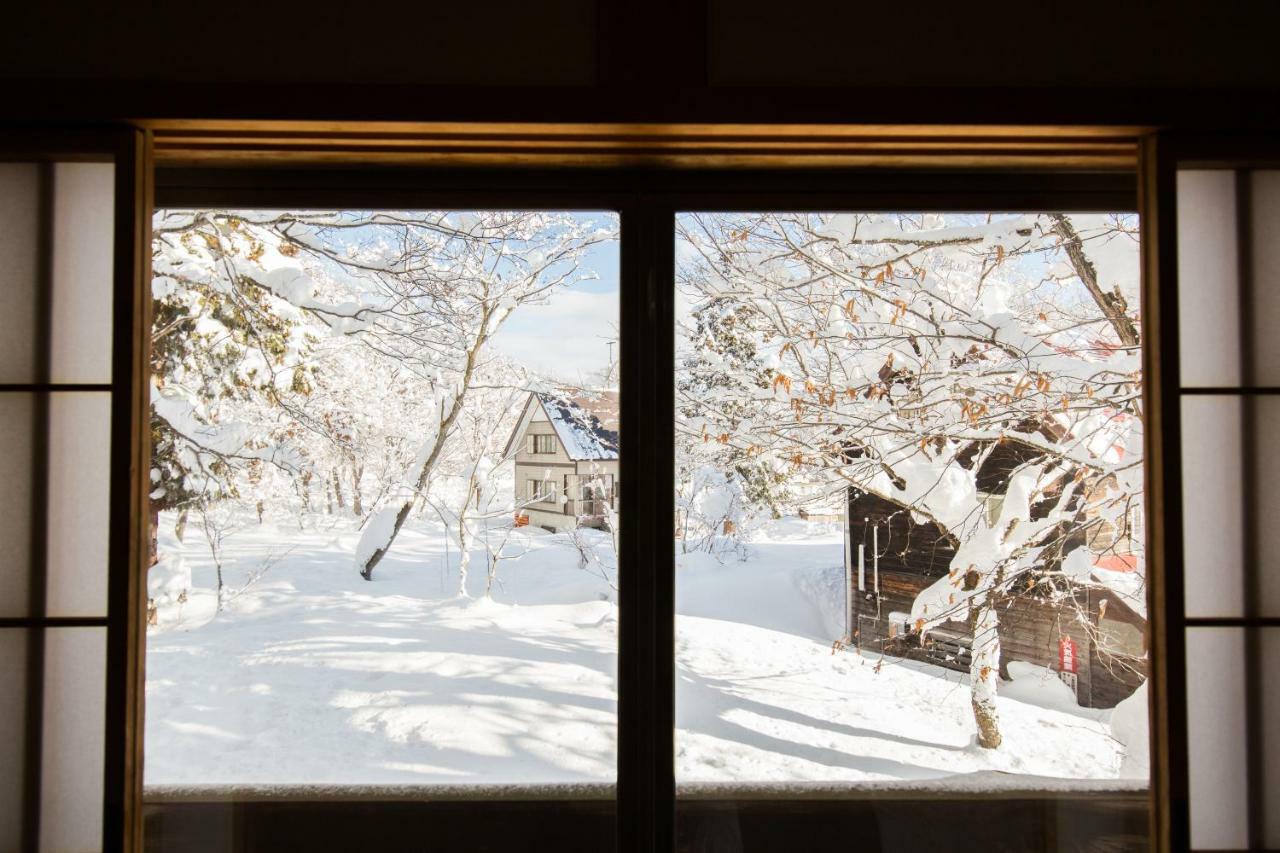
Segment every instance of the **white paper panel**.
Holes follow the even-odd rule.
[[[1235,209],[1235,174],[1231,170],[1214,171],[1180,171],[1177,176],[1177,220],[1181,384],[1185,386],[1235,386],[1240,384],[1238,268]]]
[[[1252,406],[1256,436],[1261,450],[1253,454],[1252,463],[1257,466],[1256,478],[1258,493],[1257,519],[1259,544],[1259,561],[1257,567],[1260,595],[1258,616],[1280,616],[1280,455],[1272,450],[1273,436],[1280,434],[1280,398],[1269,396],[1255,396],[1247,405]]]
[[[102,628],[58,628],[46,630],[46,649],[40,845],[42,851],[84,851],[101,849],[103,778],[104,769],[105,659],[106,630]]]
[[[109,382],[111,377],[110,352],[114,215],[114,165],[95,163],[59,163],[55,168],[54,185],[52,337],[51,346],[51,379],[56,382]]]
[[[0,317],[4,318],[4,333],[0,335],[0,382],[10,383],[29,382],[35,379],[37,346],[44,345],[36,340],[38,252],[39,204],[39,165],[30,163],[0,163]]]
[[[1254,356],[1252,382],[1265,386],[1280,386],[1280,335],[1276,332],[1280,321],[1280,171],[1254,171],[1251,180],[1253,263],[1253,281],[1249,316],[1253,322]]]
[[[27,631],[23,629],[0,629],[0,684],[5,685],[0,692],[0,726],[5,734],[0,739],[0,850],[20,850],[23,797],[27,655]]]
[[[1268,849],[1280,849],[1280,628],[1261,629],[1262,646],[1263,746],[1265,750],[1264,760],[1265,806],[1265,842]]]
[[[56,616],[106,616],[109,499],[110,395],[106,392],[52,393],[50,402],[47,567],[47,613]]]
[[[1242,405],[1239,396],[1184,396],[1182,400],[1182,457],[1186,615],[1191,616],[1243,616],[1242,540],[1243,536],[1241,456]]]
[[[1191,842],[1195,849],[1243,849],[1247,847],[1247,745],[1245,737],[1244,672],[1244,630],[1237,628],[1192,628],[1187,631],[1187,699]]]
[[[30,508],[32,477],[32,435],[34,423],[34,395],[8,392],[0,395],[0,477],[0,538],[4,548],[4,560],[0,564],[0,616],[19,616],[28,614],[29,606],[30,534],[31,519]]]

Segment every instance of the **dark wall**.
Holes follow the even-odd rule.
[[[1213,4],[1116,0],[943,2],[722,0],[649,0],[629,3],[600,0],[495,0],[444,3],[427,0],[335,0],[322,4],[227,0],[214,3],[50,0],[10,4],[0,35],[0,79],[24,81],[6,92],[14,100],[71,115],[94,106],[100,92],[123,93],[148,109],[160,93],[194,115],[211,96],[200,84],[215,85],[222,114],[286,114],[295,100],[329,103],[315,113],[356,115],[363,100],[379,100],[378,113],[403,117],[558,117],[762,119],[802,101],[807,107],[791,116],[843,120],[938,120],[946,98],[919,99],[915,89],[959,90],[996,86],[1005,91],[971,99],[942,119],[963,119],[969,108],[1013,120],[1032,120],[1056,114],[1034,97],[1015,95],[1048,87],[1083,89],[1048,106],[1079,111],[1079,100],[1110,103],[1120,115],[1149,101],[1134,90],[1169,89],[1168,104],[1233,98],[1237,113],[1273,110],[1280,74],[1270,0]],[[743,94],[742,87],[782,87],[771,94]],[[431,87],[449,88],[449,96],[433,104]],[[593,113],[573,106],[594,92]],[[857,91],[876,93],[859,101]]]
[[[1058,0],[982,0],[978,2],[903,2],[856,0],[833,4],[710,0],[711,81],[719,84],[901,86],[1252,86],[1280,83],[1280,65],[1274,53],[1274,29],[1265,23],[1276,15],[1274,2],[1191,3],[1144,0]]]
[[[401,83],[441,85],[552,85],[591,84],[595,70],[595,8],[593,0],[491,0],[441,3],[428,0],[327,0],[321,4],[264,0],[220,0],[216,2],[47,0],[11,4],[0,32],[0,73],[7,77],[214,82]],[[255,91],[246,87],[241,97],[255,99]]]
[[[49,0],[10,5],[0,37],[0,71],[4,76],[209,81],[392,82],[426,84],[590,85],[596,80],[597,30],[607,39],[643,36],[642,53],[629,60],[654,69],[677,59],[671,48],[687,39],[705,42],[705,79],[712,84],[890,87],[901,86],[1259,85],[1280,83],[1274,32],[1264,19],[1274,2],[1177,3],[1123,0],[938,2],[722,0],[632,3],[627,10],[593,0],[492,0],[442,3],[419,0],[334,0],[321,4],[229,0],[215,3]],[[688,67],[685,83],[698,86],[699,68]]]

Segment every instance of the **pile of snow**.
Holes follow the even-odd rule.
[[[161,549],[156,563],[149,568],[146,576],[148,607],[155,609],[152,619],[156,625],[169,625],[181,619],[184,607],[188,602],[192,584],[191,572],[181,552],[175,549],[166,550]]]
[[[1148,697],[1147,683],[1144,681],[1131,696],[1120,702],[1112,711],[1111,726],[1113,736],[1123,746],[1123,758],[1118,774],[1121,778],[1138,779],[1150,779],[1150,759]]]
[[[1045,708],[1052,708],[1067,711],[1074,711],[1080,709],[1075,694],[1056,672],[1046,667],[1023,661],[1010,661],[1007,665],[1007,670],[1012,680],[1001,685],[999,689],[1000,696]]]

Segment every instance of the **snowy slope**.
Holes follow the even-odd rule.
[[[166,605],[148,638],[146,780],[150,786],[314,784],[449,785],[611,782],[615,764],[617,610],[614,592],[602,578],[581,569],[567,536],[530,531],[522,558],[502,563],[494,601],[483,600],[483,553],[473,554],[470,600],[455,598],[457,550],[448,554],[440,528],[413,520],[369,583],[350,567],[358,530],[325,531],[247,524],[228,538],[224,560],[233,590],[266,566],[266,573],[212,616],[213,565],[199,531],[189,530],[185,546],[166,536],[161,548],[183,556],[194,586],[185,605]],[[841,542],[832,527],[788,520],[767,528],[743,563],[685,554],[678,561],[677,773],[682,783],[769,782],[921,782],[959,773],[988,785],[991,771],[1070,779],[1116,779],[1124,755],[1104,713],[1057,705],[1029,686],[999,700],[1007,744],[996,752],[974,748],[968,689],[960,675],[931,666],[832,650],[834,609],[821,591],[838,587]]]

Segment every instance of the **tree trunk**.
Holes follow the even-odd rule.
[[[996,698],[999,675],[1001,650],[998,629],[998,614],[988,592],[988,600],[971,615],[971,625],[973,637],[970,671],[972,708],[978,731],[978,743],[982,748],[994,749],[1000,747],[1002,740]]]
[[[459,566],[459,580],[458,597],[468,597],[467,586],[470,558],[470,552],[465,519],[465,505],[458,518],[458,535],[460,551]]]
[[[158,561],[158,536],[159,510],[153,503],[150,509],[149,529],[148,533],[149,543],[149,557],[148,566],[154,566]]]
[[[445,441],[459,414],[471,382],[479,352],[488,337],[486,331],[491,309],[486,308],[481,323],[481,331],[472,347],[468,350],[463,374],[459,388],[453,396],[448,414],[440,421],[432,448],[423,464],[412,493],[404,502],[396,515],[391,534],[383,547],[375,550],[359,572],[365,580],[371,580],[374,569],[391,547],[413,508],[415,500],[422,495],[443,449]]]
[[[1127,312],[1127,303],[1117,289],[1106,293],[1098,282],[1096,269],[1086,255],[1080,237],[1065,214],[1052,214],[1053,232],[1062,238],[1062,243],[1074,270],[1084,284],[1097,305],[1112,326],[1121,342],[1128,347],[1136,347],[1139,342],[1139,336],[1135,325]]]
[[[224,602],[224,590],[225,586],[220,551],[220,544],[221,534],[210,522],[206,513],[202,512],[202,524],[210,552],[215,565],[216,575],[216,584],[215,613],[221,613]]]
[[[362,466],[352,464],[352,481],[351,485],[353,514],[357,517],[363,516],[362,498],[360,488],[360,482],[362,478]]]
[[[335,469],[332,474],[333,488],[338,511],[346,509],[345,499],[343,494],[340,475],[339,471]]]
[[[189,510],[184,508],[180,513],[175,524],[174,532],[177,540],[181,543],[184,541],[186,527],[188,522]]]

